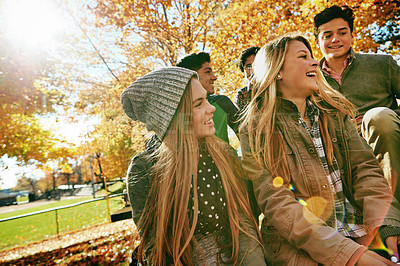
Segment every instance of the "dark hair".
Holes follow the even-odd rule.
[[[186,56],[179,61],[176,66],[185,68],[190,69],[197,72],[202,66],[205,62],[211,63],[210,62],[210,56],[208,53],[204,52],[200,52],[198,53],[193,53]]]
[[[239,67],[242,73],[243,71],[244,73],[244,66],[245,62],[249,56],[250,57],[252,55],[256,55],[256,54],[260,49],[260,47],[251,47],[242,51],[239,58]]]
[[[346,6],[347,5],[341,6],[334,5],[330,7],[325,9],[314,17],[314,35],[317,39],[318,38],[319,32],[319,27],[324,24],[332,20],[337,18],[341,18],[343,19],[348,23],[350,30],[351,34],[353,32],[354,16],[353,11],[350,7]]]

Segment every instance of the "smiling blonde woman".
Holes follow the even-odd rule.
[[[282,36],[263,46],[256,56],[253,65],[254,74],[252,96],[243,119],[241,141],[243,157],[243,167],[253,181],[255,195],[260,208],[264,214],[261,231],[264,245],[266,250],[267,263],[274,265],[355,265],[390,265],[391,262],[371,251],[366,249],[380,226],[387,228],[400,227],[398,203],[391,205],[392,197],[389,187],[371,149],[358,134],[352,121],[353,116],[353,106],[343,96],[328,85],[318,67],[318,62],[313,57],[310,45],[306,39],[298,35]]]

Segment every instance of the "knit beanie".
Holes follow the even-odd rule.
[[[187,85],[193,76],[198,77],[196,72],[185,68],[177,67],[166,67],[151,72],[139,78],[128,87],[124,91],[121,96],[121,101],[125,114],[133,120],[138,120],[145,123],[147,130],[155,132],[162,141],[175,114],[184,92]]]

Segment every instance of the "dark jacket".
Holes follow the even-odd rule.
[[[138,227],[139,234],[141,230],[139,222],[142,212],[143,212],[153,179],[152,167],[156,162],[152,155],[153,151],[161,144],[158,142],[153,145],[148,147],[145,151],[135,156],[132,160],[127,173],[127,183],[129,198],[131,203],[134,222]],[[253,239],[249,239],[245,234],[241,233],[239,234],[240,252],[239,257],[240,259],[244,257],[243,265],[252,265],[256,266],[265,264],[264,256],[262,248]],[[215,265],[217,256],[219,249],[217,242],[216,243],[217,234],[211,234],[206,236],[195,236],[202,250],[206,257],[206,265]],[[194,259],[195,264],[202,264],[203,258],[196,248],[194,250]],[[244,218],[246,225],[249,229],[251,235],[257,239],[257,233],[247,218]],[[236,156],[236,155],[231,147],[232,156]],[[248,247],[249,244],[249,249],[248,253],[245,253]],[[151,248],[151,244],[147,246]]]

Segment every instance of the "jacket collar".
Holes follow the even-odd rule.
[[[356,53],[354,51],[352,47],[350,47],[350,59],[349,64],[351,64],[355,59],[356,61]]]
[[[276,107],[277,113],[282,113],[286,115],[289,114],[297,117],[299,111],[296,105],[296,104],[289,100],[279,97],[277,98]]]
[[[281,113],[285,115],[287,115],[287,114],[296,116],[299,112],[297,107],[292,101],[279,97],[278,96],[276,105],[277,107],[277,113]],[[318,105],[319,105],[323,108],[321,109],[318,108],[318,113],[323,112],[329,112],[329,113],[333,112],[338,111],[337,109],[330,106],[330,105],[323,101],[318,101]],[[313,105],[316,109],[317,108],[315,104],[310,101],[310,99],[308,99]]]
[[[350,56],[349,64],[351,64],[356,58],[356,53],[355,53],[353,48],[351,46],[350,48],[350,52],[349,50]],[[323,65],[324,61],[325,63],[326,61],[325,57],[324,57],[320,60],[319,65],[322,70]]]

